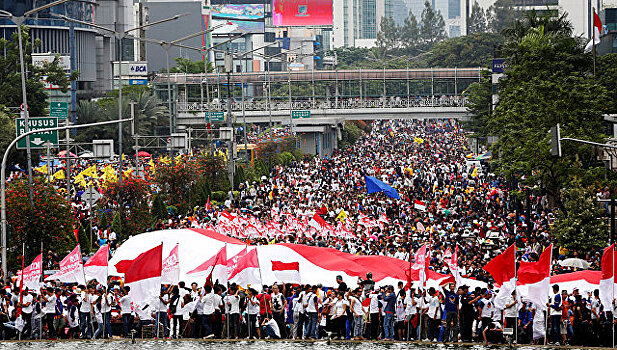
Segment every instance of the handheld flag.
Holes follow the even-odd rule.
[[[367,193],[384,192],[388,197],[396,199],[400,199],[399,195],[396,190],[387,184],[377,179],[377,178],[365,175],[366,189],[367,187]]]
[[[515,252],[515,245],[513,244],[502,253],[490,261],[485,265],[484,270],[490,273],[495,281],[500,287],[499,293],[496,295],[494,303],[497,308],[504,310],[507,298],[512,294],[516,287],[516,275]]]

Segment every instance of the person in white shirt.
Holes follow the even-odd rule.
[[[215,295],[212,291],[212,286],[206,285],[204,288],[204,294],[201,298],[202,312],[202,320],[203,334],[206,338],[210,338],[214,337],[213,328],[213,323],[215,311]]]
[[[202,337],[203,325],[203,306],[201,302],[201,297],[203,293],[203,290],[199,289],[197,283],[193,282],[191,285],[191,289],[190,294],[191,298],[195,303],[194,311],[192,314],[193,321],[192,328],[192,337],[197,339]]]
[[[125,286],[123,291],[121,291],[119,296],[118,303],[120,306],[121,313],[123,324],[123,336],[128,337],[133,325],[134,319],[132,313],[132,305],[131,307],[132,300],[129,294],[130,290],[130,286]]]
[[[180,294],[180,289],[178,286],[174,286],[171,293],[171,299],[169,305],[169,309],[172,314],[171,337],[173,338],[177,338],[182,335],[183,323],[182,310],[184,306],[184,302],[183,298]]]
[[[347,318],[346,311],[349,306],[349,302],[344,298],[344,291],[337,291],[337,297],[331,303],[331,320],[335,329],[337,333],[336,339],[345,339],[346,335],[346,324]]]
[[[395,332],[398,337],[398,341],[404,340],[405,328],[406,310],[405,305],[406,293],[404,289],[400,289],[395,303]]]
[[[292,300],[293,314],[293,323],[291,331],[293,340],[298,338],[302,339],[303,335],[303,326],[305,315],[303,304],[303,299],[305,295],[305,291],[300,291],[298,288],[295,292],[295,296]]]
[[[369,300],[370,298],[369,311],[369,317],[368,321],[370,324],[370,328],[369,339],[373,340],[377,340],[379,335],[380,322],[381,307],[381,303],[379,299],[379,295],[375,292],[373,292],[368,295]]]
[[[115,302],[114,297],[104,286],[101,286],[101,311],[103,318],[104,328],[104,332],[103,336],[105,340],[112,337],[111,319],[111,312],[112,306]]]
[[[279,292],[279,286],[275,284],[272,287],[271,299],[273,319],[276,321],[279,326],[279,329],[281,333],[281,338],[286,338],[285,319],[285,309],[287,305],[287,301],[283,294]]]
[[[79,322],[81,329],[80,331],[82,339],[90,339],[93,335],[91,312],[92,312],[92,305],[96,302],[97,298],[94,294],[94,288],[90,288],[83,291],[80,296],[79,317]]]
[[[279,339],[280,337],[280,329],[279,331],[278,325],[273,319],[269,318],[265,318],[262,324],[262,329],[264,333],[269,338]]]
[[[319,299],[316,293],[317,291],[317,286],[311,286],[313,288],[307,287],[306,294],[303,299],[303,305],[307,315],[307,324],[305,328],[305,339],[317,339],[318,336],[317,332],[318,328],[319,312],[318,305]]]
[[[45,304],[43,310],[45,317],[45,322],[48,327],[48,339],[56,339],[56,332],[53,324],[56,308],[56,304],[57,298],[52,287],[48,287],[47,289],[41,289],[41,297]]]
[[[248,321],[248,331],[247,335],[249,339],[256,338],[260,338],[260,328],[257,326],[259,310],[259,301],[255,296],[259,293],[253,288],[249,288],[247,292],[246,303],[246,308],[248,316],[247,323]]]
[[[239,290],[236,288],[230,287],[229,293],[224,299],[228,316],[229,316],[229,325],[228,336],[238,340],[239,328],[239,317],[240,313],[239,304],[240,303]]]
[[[27,286],[22,292],[22,300],[19,305],[22,309],[22,318],[24,321],[24,327],[22,333],[23,337],[28,337],[31,333],[32,323],[33,301],[33,296],[29,292]]]
[[[165,338],[169,337],[168,319],[167,316],[168,306],[170,302],[170,298],[168,292],[166,288],[162,287],[161,292],[158,298],[156,313],[156,317],[155,324],[157,325],[156,330],[156,335],[158,338],[159,332],[159,327],[163,326],[163,337]]]
[[[516,296],[516,291],[513,291],[511,295],[507,298],[504,311],[505,323],[504,327],[508,328],[512,328],[516,331],[517,327],[518,313],[519,306]]]
[[[354,317],[353,322],[353,332],[354,340],[364,340],[363,334],[365,310],[361,300],[362,296],[362,288],[358,288],[351,292],[349,298],[350,304],[350,308]]]

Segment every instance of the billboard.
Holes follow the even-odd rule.
[[[333,25],[333,0],[273,0],[273,24],[276,26],[329,26]]]
[[[214,27],[220,24],[223,24],[229,22],[237,26],[238,29],[244,31],[252,33],[263,33],[265,27],[264,22],[245,21],[239,20],[232,20],[212,19],[212,26]],[[217,29],[212,33],[221,35],[226,34],[230,31],[226,27],[222,27]]]
[[[212,5],[212,16],[217,19],[248,20],[264,20],[264,4],[246,4],[242,5],[232,4],[226,4],[224,5]]]

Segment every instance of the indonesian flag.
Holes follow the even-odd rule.
[[[326,229],[327,225],[327,224],[324,219],[320,217],[318,213],[315,213],[312,218],[309,222],[309,226],[315,228],[317,232],[321,232],[322,230]]]
[[[505,309],[506,301],[507,299],[516,288],[516,275],[515,252],[515,246],[513,244],[502,253],[490,261],[484,268],[484,270],[490,273],[495,281],[496,285],[500,287],[499,293],[496,296],[494,302],[496,308],[501,310]]]
[[[454,276],[456,288],[461,285],[462,278],[459,271],[458,264],[458,247],[457,245],[453,253],[450,253],[449,259],[445,260],[449,268],[451,273]],[[448,249],[446,253],[451,250],[448,247]]]
[[[227,275],[227,258],[226,245],[219,250],[217,254],[192,270],[188,272],[188,274],[193,274],[203,278],[204,283],[211,275],[211,280],[220,284],[226,285],[228,280]]]
[[[141,254],[132,261],[125,274],[125,283],[131,287],[130,294],[132,301],[137,304],[148,302],[159,295],[161,283],[162,263],[162,255],[163,245],[161,244]]]
[[[23,281],[23,287],[26,287],[30,290],[37,290],[41,287],[40,279],[42,272],[42,254],[39,254],[33,261],[30,265],[24,268],[23,271],[18,271],[17,275],[20,281]]]
[[[177,244],[171,251],[169,255],[162,263],[161,284],[171,284],[175,285],[179,283],[180,277],[179,254],[178,256],[179,245]]]
[[[425,202],[418,200],[414,200],[414,209],[420,210],[422,211],[426,211],[426,206]]]
[[[205,204],[205,208],[206,212],[208,212],[212,209],[211,206],[209,196],[207,198],[207,203]]]
[[[279,261],[271,261],[272,265],[272,271],[275,276],[279,282],[285,283],[300,284],[301,282],[298,262],[293,262],[287,263]]]
[[[604,249],[601,264],[601,278],[599,286],[600,299],[603,305],[612,305],[612,301],[617,295],[616,283],[617,279],[615,275],[615,249],[614,244]]]
[[[238,285],[244,288],[251,286],[257,286],[261,285],[260,269],[257,254],[257,249],[252,249],[238,259],[237,264],[233,270],[229,273],[229,281],[234,282]]]
[[[424,286],[426,282],[428,273],[428,264],[429,260],[428,257],[429,251],[426,243],[417,250],[415,257],[415,261],[411,269],[419,270],[419,279],[422,286]]]
[[[240,251],[239,253],[228,259],[226,264],[227,268],[227,276],[229,277],[232,271],[238,266],[238,262],[241,257],[247,254],[248,250],[246,245],[245,248]]]
[[[88,280],[94,279],[98,282],[106,286],[107,286],[108,274],[108,265],[109,245],[102,245],[99,249],[84,265],[84,272]]]
[[[536,262],[521,262],[517,273],[519,282],[519,284],[527,286],[528,290],[524,299],[524,300],[533,302],[535,306],[538,310],[545,310],[547,301],[550,297],[550,276],[552,249],[553,247],[551,243],[542,253],[538,261]]]
[[[600,36],[602,32],[602,23],[600,18],[594,9],[594,11],[593,31],[591,40],[588,43],[585,48],[586,53],[591,51],[595,45],[599,44],[600,42]]]
[[[44,280],[49,281],[57,280],[64,283],[77,283],[81,285],[85,285],[86,284],[79,243],[60,263],[60,268],[59,272],[50,276]]]

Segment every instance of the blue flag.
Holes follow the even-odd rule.
[[[400,198],[396,190],[387,184],[381,181],[374,177],[368,176],[365,175],[366,188],[368,193],[380,192],[384,192],[388,197],[396,199],[400,199]]]

